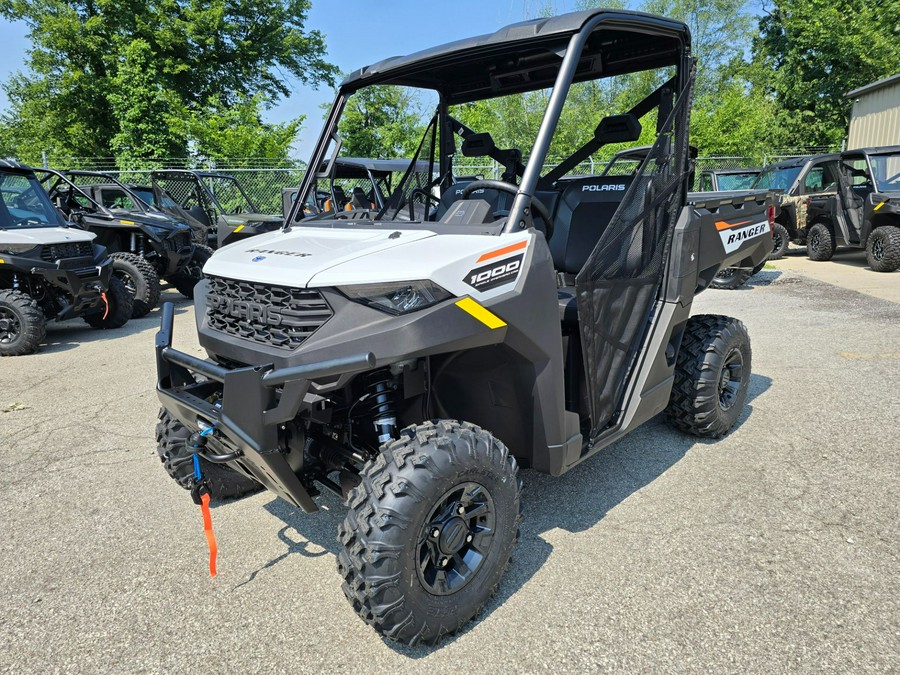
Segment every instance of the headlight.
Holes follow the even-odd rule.
[[[30,244],[4,244],[0,245],[0,253],[4,253],[12,255],[23,254],[30,252],[37,248],[37,246],[29,243]]]
[[[419,280],[408,282],[398,282],[375,284],[366,284],[343,287],[337,289],[352,300],[392,314],[400,315],[427,308],[454,296],[438,285],[428,280]]]

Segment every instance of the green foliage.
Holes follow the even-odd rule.
[[[425,128],[423,116],[431,112],[424,110],[421,102],[413,91],[406,88],[393,86],[371,86],[354,93],[348,100],[339,125],[339,130],[343,143],[341,154],[348,157],[363,157],[385,159],[401,157],[411,157],[415,151]]]
[[[204,111],[188,122],[190,136],[194,139],[197,154],[213,160],[229,160],[235,158],[252,158],[281,159],[285,158],[306,117],[300,116],[283,124],[266,124],[261,121],[260,112],[266,101],[262,93],[252,97],[241,99],[229,107],[223,106],[220,101],[213,99]]]
[[[769,75],[767,85],[778,106],[777,125],[795,145],[838,145],[846,134],[852,102],[843,97],[848,91],[896,73],[900,67],[900,3],[890,0],[776,0],[774,10],[760,21],[760,33],[753,46],[755,65]]]
[[[4,146],[10,146],[22,158],[33,162],[43,149],[66,156],[121,156],[124,162],[168,154],[183,154],[195,142],[189,131],[198,127],[185,121],[225,113],[232,106],[243,106],[260,93],[265,103],[290,92],[284,78],[290,76],[307,85],[333,84],[337,71],[322,56],[325,52],[324,38],[320,32],[304,30],[311,0],[43,0],[0,0],[0,17],[29,24],[32,43],[25,74],[14,75],[5,85],[11,108],[0,118]],[[258,133],[264,133],[267,127],[258,123]]]

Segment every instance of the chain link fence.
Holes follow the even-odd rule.
[[[260,212],[278,214],[282,211],[282,188],[298,186],[305,170],[304,162],[289,160],[277,162],[262,158],[239,158],[215,161],[179,158],[163,158],[147,162],[144,168],[122,171],[114,158],[55,158],[44,163],[54,168],[105,171],[127,184],[149,185],[151,169],[185,169],[214,172],[236,178]],[[823,154],[840,151],[839,147],[796,147],[771,149],[756,156],[729,156],[697,157],[695,164],[695,188],[700,174],[705,170],[761,167],[777,161],[813,154]],[[482,178],[499,179],[503,171],[502,167],[494,162],[454,163],[454,173],[459,177],[476,176]],[[597,175],[603,171],[608,162],[593,158],[578,165],[568,173],[573,176]],[[636,161],[618,161],[611,174],[618,175],[631,172],[638,166]],[[543,173],[556,166],[556,162],[545,164]]]

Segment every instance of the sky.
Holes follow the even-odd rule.
[[[328,50],[327,59],[346,73],[388,57],[410,53],[447,42],[490,32],[531,15],[546,4],[543,0],[456,0],[452,2],[428,0],[323,0],[313,0],[307,23],[307,29],[317,29],[324,33]],[[281,100],[263,116],[267,121],[282,122],[303,114],[306,118],[293,154],[300,159],[308,158],[323,122],[322,103],[331,103],[335,92],[327,86],[314,90],[297,81],[288,81],[292,96]],[[5,82],[11,74],[23,70],[30,42],[27,37],[27,26],[21,22],[12,23],[0,17],[0,43],[3,47],[0,57],[0,82]],[[552,0],[558,12],[572,11],[575,0]],[[5,93],[0,89],[0,111],[9,104]]]
[[[504,26],[537,14],[538,10],[550,4],[557,14],[575,9],[576,0],[420,0],[313,0],[307,23],[307,29],[318,29],[325,35],[328,60],[346,73],[391,56],[406,54],[455,40],[492,32]],[[296,81],[288,81],[292,96],[281,100],[263,116],[268,122],[282,122],[303,114],[306,119],[292,154],[301,159],[308,159],[323,122],[322,104],[331,102],[335,92],[326,86],[315,90]],[[0,44],[4,45],[0,58],[0,82],[5,82],[12,73],[23,70],[29,43],[26,24],[0,20]],[[5,93],[0,89],[0,110],[4,110],[8,103]]]

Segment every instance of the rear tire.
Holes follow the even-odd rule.
[[[677,429],[700,437],[717,438],[726,434],[733,426],[740,414],[746,401],[751,371],[751,350],[749,336],[743,323],[734,318],[716,315],[700,315],[689,318],[676,361],[673,387],[666,413],[668,422]]]
[[[134,299],[126,287],[122,280],[113,276],[110,280],[106,295],[107,307],[103,307],[100,311],[84,316],[84,321],[93,328],[102,329],[115,329],[124,326],[132,316]]]
[[[900,227],[888,225],[879,227],[872,231],[867,240],[866,249],[867,261],[872,270],[878,272],[893,272],[900,268]]]
[[[810,260],[817,261],[828,261],[832,258],[835,247],[835,240],[834,235],[830,228],[823,223],[816,223],[809,229],[807,237],[807,255]]]
[[[517,479],[517,463],[500,441],[475,425],[453,421],[439,421],[410,426],[402,431],[399,439],[383,446],[380,456],[365,465],[361,482],[349,495],[347,516],[337,535],[342,548],[338,557],[338,569],[344,580],[342,588],[358,615],[381,635],[404,644],[435,644],[445,635],[456,632],[475,616],[496,590],[519,535],[521,482]]]
[[[157,451],[166,471],[179,486],[187,490],[191,488],[194,476],[193,453],[187,451],[185,444],[191,433],[181,422],[162,407],[159,412],[156,428]],[[212,498],[218,500],[240,497],[259,490],[262,486],[257,482],[221,464],[214,464],[200,457],[199,461],[202,475],[207,480]]]
[[[124,283],[129,292],[134,298],[132,318],[139,318],[144,316],[157,306],[161,292],[159,277],[153,266],[144,258],[135,254],[122,252],[111,254],[110,257],[113,261],[113,275]]]
[[[0,290],[0,356],[14,356],[27,354],[35,352],[46,337],[46,320],[36,300],[27,294],[17,290]]]
[[[172,276],[169,280],[183,296],[192,300],[194,296],[194,288],[198,282],[202,280],[203,276],[202,271],[203,267],[213,254],[213,250],[209,247],[204,245],[195,245],[194,252],[190,261],[185,267],[183,272]]]
[[[754,274],[754,270],[750,268],[729,267],[722,270],[715,276],[710,284],[711,288],[723,290],[732,290],[741,286]]]
[[[788,249],[790,241],[790,235],[787,229],[781,223],[775,223],[773,231],[773,251],[769,256],[769,260],[777,260],[783,258]]]

